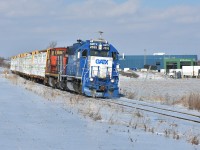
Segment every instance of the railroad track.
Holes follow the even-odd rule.
[[[156,106],[150,105],[146,103],[147,104],[137,103],[130,100],[121,100],[119,101],[123,101],[127,103],[134,104],[141,106],[143,106],[151,108],[155,108],[155,109],[168,111],[178,113],[190,116],[196,117],[200,119],[200,116],[198,115],[193,114],[184,112],[171,109],[163,108]]]
[[[131,101],[133,100],[123,99],[112,100],[110,99],[101,99],[101,101],[103,101],[118,105],[129,108],[134,109],[140,110],[157,114],[164,116],[171,117],[177,119],[183,120],[191,122],[200,123],[200,116],[198,115],[188,113],[175,110],[168,109],[159,107],[158,106],[154,106],[147,104],[143,104],[135,102]]]

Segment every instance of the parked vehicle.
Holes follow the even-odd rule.
[[[199,77],[200,75],[200,66],[182,66],[182,73],[184,77]]]
[[[169,73],[167,74],[170,78],[174,78],[178,79],[182,77],[182,69],[169,69]]]

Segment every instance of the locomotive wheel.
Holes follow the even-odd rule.
[[[79,92],[81,95],[82,91],[82,86],[83,85],[79,84]]]
[[[48,81],[49,85],[54,88],[55,88],[55,79],[51,77],[50,77]]]
[[[65,90],[66,89],[66,85],[64,81],[61,81],[56,83],[56,87],[62,90]]]
[[[66,82],[65,81],[61,81],[61,86],[63,90],[66,90],[67,88]]]
[[[75,92],[80,93],[78,94],[82,93],[82,88],[79,82],[75,82],[73,83],[73,87],[75,91]]]
[[[46,78],[43,80],[43,84],[47,86],[48,84],[48,78]]]

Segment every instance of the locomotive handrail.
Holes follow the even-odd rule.
[[[114,73],[115,71],[118,77],[119,75],[119,71],[118,70],[114,68],[113,71]]]
[[[58,75],[60,82],[61,80],[60,76],[62,76],[62,72],[66,69],[67,65],[67,64],[62,68],[64,69],[59,72],[59,77]]]
[[[87,59],[86,57],[83,69],[82,74],[81,85],[83,80],[84,79],[85,80],[85,77],[86,74],[89,70],[88,71],[84,74],[84,71],[85,68],[88,69],[85,67]],[[83,73],[84,75],[84,77],[84,78],[83,78]]]

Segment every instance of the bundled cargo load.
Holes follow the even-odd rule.
[[[62,65],[61,67],[59,61],[57,61],[57,57],[61,59],[62,56],[62,64],[66,65],[66,62],[63,63],[63,61],[66,61],[66,54],[67,48],[63,47],[59,48],[52,48],[45,50],[38,51],[38,50],[28,53],[20,54],[11,58],[11,71],[21,75],[37,79],[41,79],[45,81],[47,80],[47,78],[58,76],[59,72],[63,69],[64,66]]]

